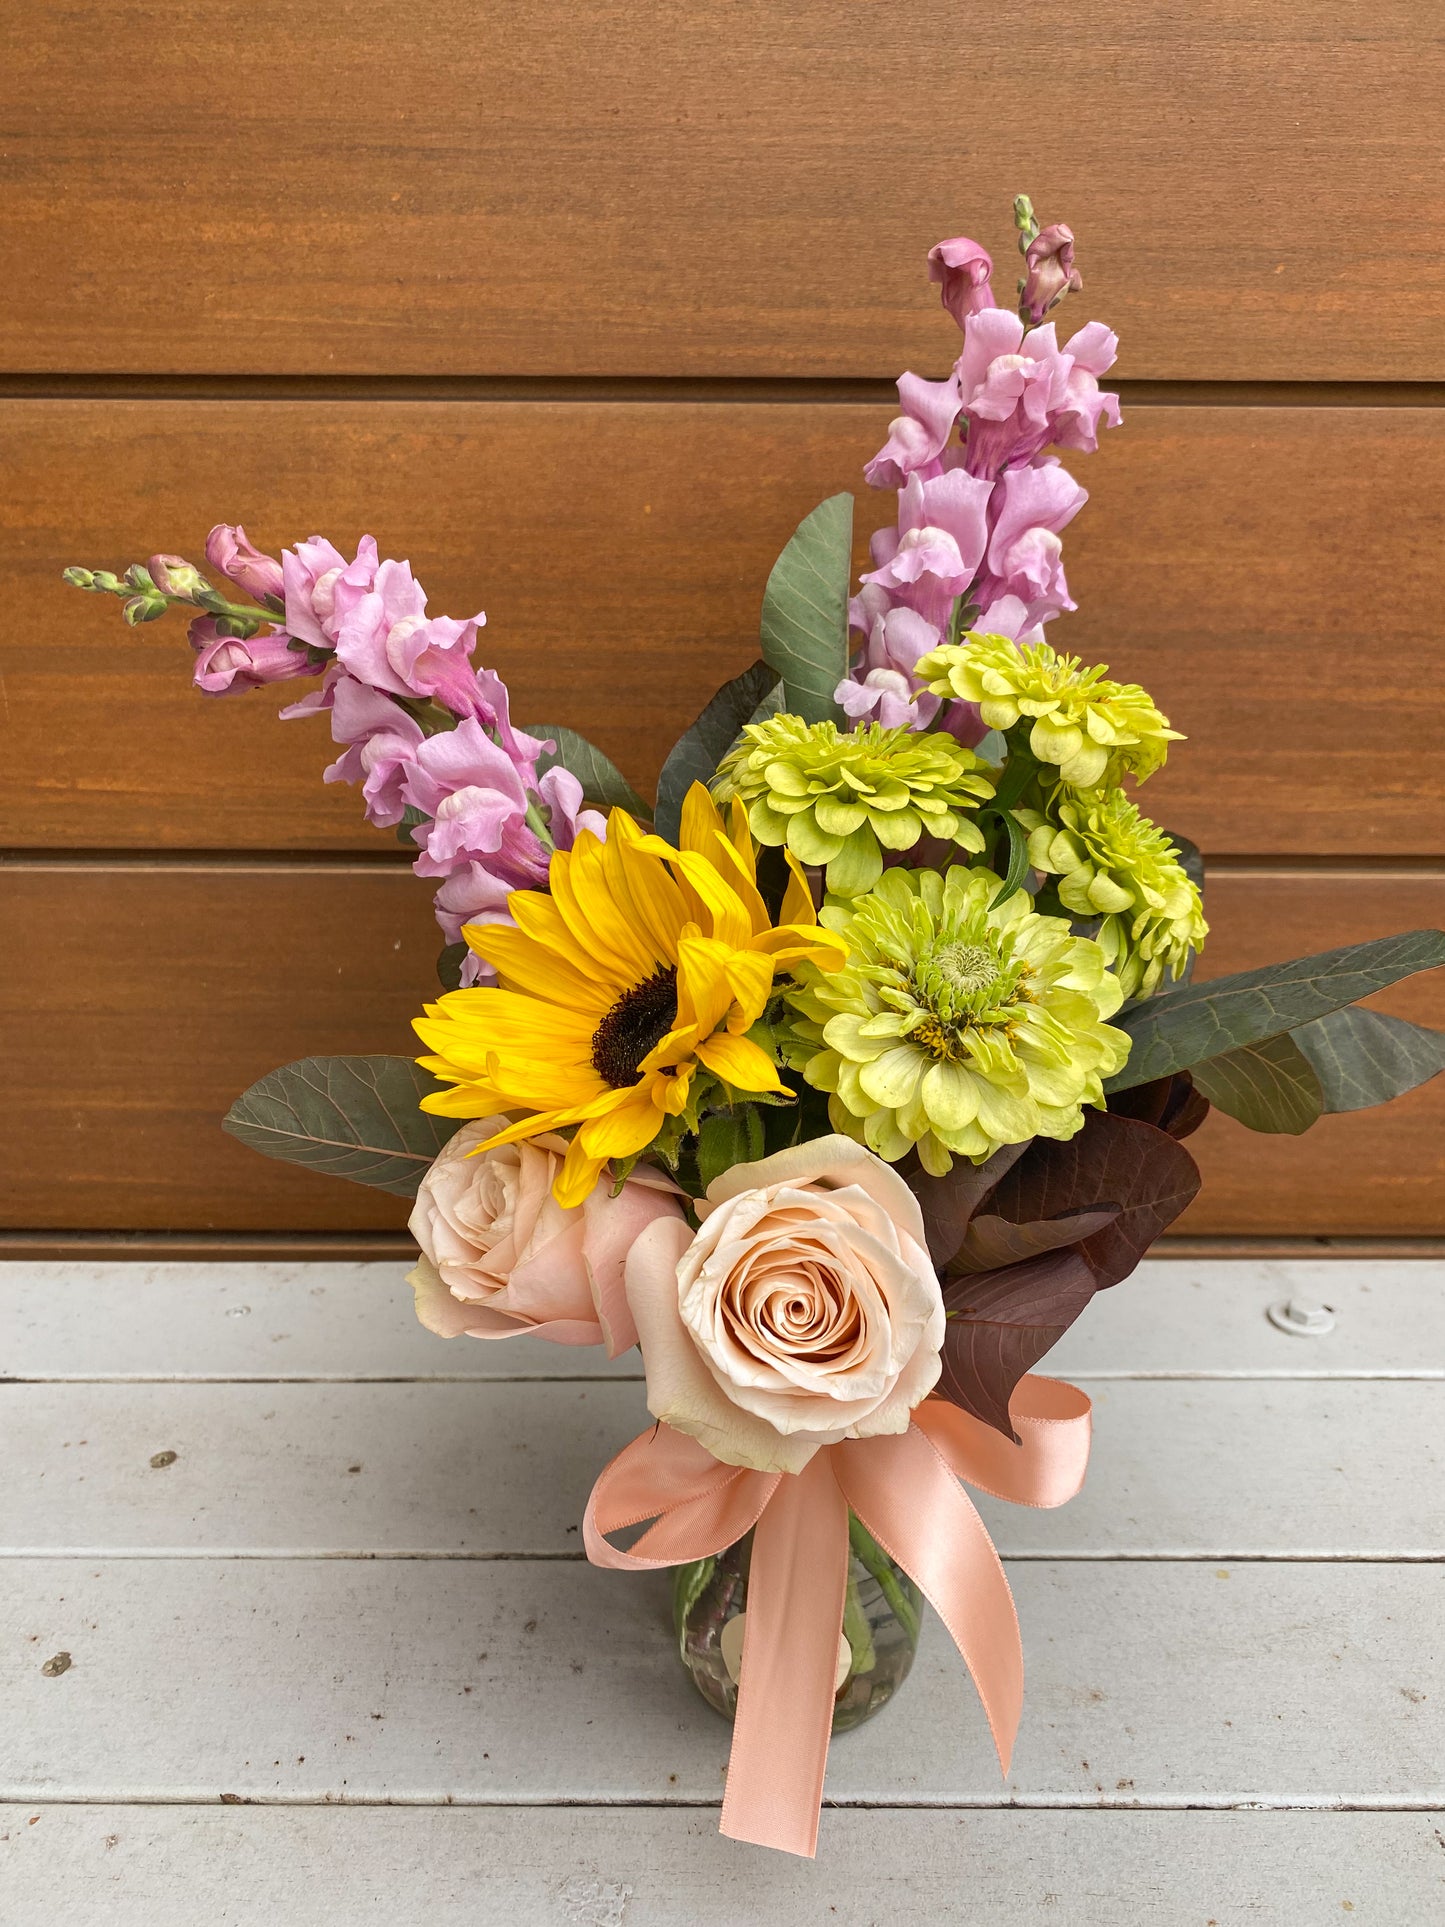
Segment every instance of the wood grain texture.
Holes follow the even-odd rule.
[[[560,1348],[530,1337],[494,1342],[443,1341],[416,1322],[401,1260],[379,1262],[236,1263],[7,1261],[0,1264],[0,1379],[47,1383],[429,1381],[638,1377],[642,1364],[636,1351],[609,1362],[598,1347]],[[1070,1379],[1189,1378],[1445,1379],[1445,1261],[1256,1261],[1149,1258],[1121,1289],[1102,1292],[1048,1356],[1047,1371]],[[1303,1341],[1279,1330],[1264,1316],[1268,1305],[1295,1295],[1331,1306],[1337,1318],[1333,1332]]]
[[[740,1908],[772,1927],[874,1927],[893,1910],[945,1927],[1120,1927],[1121,1919],[1241,1926],[1278,1920],[1282,1896],[1292,1927],[1393,1927],[1430,1920],[1445,1899],[1438,1813],[851,1810],[826,1814],[822,1864],[748,1851],[718,1836],[713,1812],[649,1810],[65,1806],[40,1804],[0,1822],[0,1876],[19,1919],[69,1927],[194,1927],[198,1919],[261,1927],[289,1918],[314,1927],[395,1927],[398,1895],[431,1927],[736,1927]]]
[[[879,33],[839,0],[748,0],[718,9],[669,0],[639,10],[608,0],[438,1],[399,22],[385,0],[363,0],[330,21],[296,0],[185,0],[180,4],[15,1],[4,22],[11,89],[0,251],[25,298],[7,306],[0,357],[11,369],[886,374],[945,361],[951,336],[923,274],[927,247],[964,229],[994,246],[1002,299],[1012,292],[1009,201],[1021,186],[1082,236],[1088,305],[1121,329],[1134,376],[1416,378],[1445,372],[1435,315],[1445,292],[1445,214],[1433,128],[1445,74],[1434,20],[1417,0],[1325,0],[1307,9],[1253,0],[1206,0],[1185,10],[1005,0],[985,13],[934,0],[910,8],[907,34]],[[114,55],[118,45],[144,49],[143,96],[125,95]],[[1025,177],[1010,129],[1033,128]],[[1029,48],[1049,50],[1046,98]]]
[[[436,1557],[482,1562],[521,1555],[582,1560],[579,1524],[599,1469],[652,1424],[639,1380],[462,1383],[13,1385],[3,1389],[7,1451],[32,1473],[0,1490],[0,1546],[27,1554],[89,1557]],[[1056,1511],[1019,1506],[978,1494],[978,1508],[1000,1555],[1013,1558],[1445,1560],[1445,1515],[1438,1500],[1445,1469],[1445,1386],[1438,1382],[1128,1380],[1091,1385],[1095,1436],[1084,1491]],[[1148,1323],[1162,1314],[1142,1287],[1129,1294],[1134,1320]],[[399,1286],[395,1323],[411,1315]],[[151,1460],[161,1450],[177,1456],[160,1469]],[[1042,1369],[1063,1372],[1052,1355]]]
[[[113,567],[157,549],[197,553],[214,519],[238,519],[274,547],[321,529],[348,543],[369,526],[389,553],[411,557],[439,612],[489,611],[480,653],[510,680],[517,717],[567,723],[591,735],[647,790],[668,747],[721,681],[755,658],[762,593],[772,561],[802,515],[837,488],[856,490],[859,550],[893,499],[863,488],[860,469],[886,431],[886,407],[731,403],[188,403],[0,402],[0,450],[16,605],[26,613],[0,636],[10,729],[0,780],[0,843],[11,847],[381,849],[388,840],[362,825],[355,792],[319,782],[331,749],[323,722],[277,724],[271,692],[210,701],[193,692],[181,619],[126,631],[114,603],[65,588],[58,571],[72,560]],[[1445,806],[1434,751],[1445,728],[1445,653],[1433,576],[1445,475],[1445,410],[1139,406],[1097,457],[1072,464],[1094,496],[1066,537],[1071,584],[1081,609],[1051,625],[1053,640],[1145,684],[1189,738],[1145,793],[1152,815],[1217,853],[1445,853]]]
[[[714,1803],[721,1797],[730,1729],[703,1707],[673,1651],[667,1574],[611,1574],[569,1561],[17,1559],[3,1561],[9,1636],[0,1652],[7,1732],[0,1768],[0,1800],[332,1800],[510,1805],[552,1802]],[[936,1622],[927,1626],[905,1696],[830,1752],[825,1798],[836,1803],[974,1806],[1445,1806],[1445,1698],[1436,1684],[1445,1566],[1315,1562],[1015,1561],[1009,1569],[1028,1661],[1027,1706],[1008,1779],[1003,1780],[967,1670]],[[59,1680],[42,1675],[43,1659],[64,1649],[74,1662]],[[496,1468],[475,1496],[485,1505]]]
[[[0,869],[0,922],[13,948],[0,981],[0,1018],[14,1040],[3,1096],[4,1222],[16,1228],[347,1229],[401,1225],[406,1202],[256,1157],[216,1128],[230,1101],[257,1076],[292,1058],[329,1052],[409,1051],[409,1021],[433,992],[436,940],[427,887],[403,871],[354,866],[244,864],[228,867],[85,863]],[[1430,1234],[1445,1230],[1445,1078],[1377,1111],[1324,1119],[1303,1139],[1261,1138],[1218,1116],[1192,1141],[1205,1175],[1204,1192],[1181,1226],[1197,1233]],[[1411,927],[1445,925],[1445,872],[1320,874],[1223,871],[1209,886],[1214,975]],[[1432,973],[1385,993],[1379,1007],[1445,1027],[1445,973]]]

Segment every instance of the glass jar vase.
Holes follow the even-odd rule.
[[[849,1560],[832,1727],[834,1736],[861,1724],[888,1703],[910,1670],[917,1647],[923,1600],[918,1588],[873,1539],[856,1517],[849,1515]],[[673,1573],[674,1622],[682,1661],[702,1697],[726,1718],[735,1715],[753,1536],[752,1531],[718,1555],[677,1567]]]

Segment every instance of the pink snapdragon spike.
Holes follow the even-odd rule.
[[[1061,223],[1035,232],[1030,204],[1021,197],[1015,218],[1026,235],[1025,319],[994,304],[985,249],[965,237],[939,243],[929,254],[929,279],[941,287],[943,303],[964,333],[961,351],[948,377],[930,381],[908,372],[898,382],[900,408],[882,448],[864,470],[870,485],[899,491],[896,526],[877,530],[869,542],[872,562],[848,608],[856,655],[834,699],[853,720],[897,718],[916,728],[944,728],[970,744],[985,733],[975,711],[957,702],[940,706],[918,684],[913,669],[920,655],[956,630],[961,601],[974,628],[1024,641],[1038,640],[1043,623],[1073,606],[1062,561],[1062,532],[1088,498],[1047,449],[1096,450],[1101,429],[1120,423],[1119,401],[1098,387],[1117,355],[1117,338],[1104,324],[1091,321],[1062,346],[1043,316],[1065,293],[1080,288],[1072,231]]]
[[[426,615],[427,597],[406,563],[386,560],[379,563],[370,586],[354,596],[346,572],[336,580],[335,647],[338,660],[361,681],[395,696],[437,700],[460,717],[476,715],[482,706],[470,660],[484,615],[464,621]]]
[[[1082,292],[1083,282],[1075,264],[1074,238],[1071,229],[1063,224],[1054,224],[1041,230],[1029,244],[1025,252],[1026,274],[1020,304],[1034,324],[1042,322],[1046,313],[1068,292]]]
[[[928,252],[929,281],[941,285],[941,301],[960,327],[964,326],[967,316],[995,305],[990,281],[992,258],[981,245],[967,237],[957,237],[937,244]]]
[[[282,562],[258,550],[249,540],[242,525],[217,524],[208,534],[205,550],[208,562],[230,581],[259,602],[272,598],[279,601],[285,596]]]
[[[197,657],[193,678],[196,687],[209,696],[223,696],[315,673],[308,663],[305,651],[292,649],[286,631],[275,627],[245,640],[221,633],[217,618],[205,616],[192,620],[187,633]]]

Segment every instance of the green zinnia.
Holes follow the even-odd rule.
[[[870,890],[883,871],[883,850],[907,851],[926,833],[977,854],[984,848],[984,836],[968,814],[994,794],[988,766],[949,735],[870,725],[842,734],[832,721],[809,724],[793,714],[748,725],[719,768],[712,792],[720,802],[737,795],[746,804],[751,831],[761,845],[785,846],[804,864],[826,866],[828,891],[850,898]]]
[[[1084,668],[1079,658],[1057,655],[1047,642],[1020,645],[999,635],[970,632],[959,643],[944,645],[926,654],[916,666],[915,675],[933,694],[976,703],[988,728],[1007,731],[1024,718],[1033,718],[1028,747],[1040,762],[1058,766],[1060,779],[1080,789],[1116,784],[1128,773],[1141,782],[1166,761],[1168,742],[1182,739],[1140,686],[1109,681],[1104,666]]]
[[[1166,973],[1176,979],[1208,935],[1199,891],[1184,869],[1169,837],[1118,790],[1092,793],[1059,792],[1050,818],[1029,809],[1014,813],[1030,832],[1028,852],[1032,867],[1058,878],[1057,894],[1064,907],[1082,919],[1102,919],[1096,936],[1128,999],[1153,995]]]
[[[814,1087],[829,1092],[832,1123],[892,1162],[916,1147],[925,1170],[942,1175],[956,1154],[980,1163],[999,1147],[1039,1136],[1067,1140],[1083,1126],[1082,1105],[1103,1103],[1102,1081],[1124,1066],[1130,1038],[1106,1023],[1124,996],[1099,944],[1074,936],[1066,920],[1037,914],[1023,891],[990,909],[1001,880],[987,870],[955,866],[945,873],[890,869],[871,894],[850,904],[825,907],[820,919],[850,943],[850,962],[832,976],[804,964],[787,999],[795,1015],[787,1058]]]

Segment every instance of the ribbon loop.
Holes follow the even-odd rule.
[[[722,1463],[696,1441],[660,1424],[625,1447],[598,1477],[583,1518],[584,1544],[594,1565],[643,1571],[717,1555],[754,1527],[741,1676],[721,1830],[730,1837],[813,1856],[831,1727],[837,1651],[847,1582],[849,1508],[933,1604],[973,1676],[1005,1774],[1022,1709],[1023,1667],[1019,1628],[1007,1579],[982,1520],[959,1481],[1033,1508],[1058,1506],[1080,1489],[1087,1464],[1091,1409],[1087,1396],[1061,1381],[1030,1375],[1019,1382],[1009,1405],[1019,1444],[942,1399],[928,1398],[915,1410],[907,1432],[852,1440],[820,1449],[798,1474],[766,1473]],[[652,1521],[629,1551],[615,1549],[604,1535]]]

